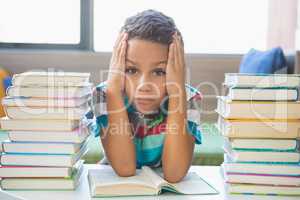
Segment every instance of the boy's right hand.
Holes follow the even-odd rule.
[[[107,82],[108,84],[108,89],[114,92],[121,92],[119,93],[120,95],[123,91],[125,86],[125,61],[127,46],[127,40],[128,34],[124,32],[123,32],[119,34],[119,35],[114,46],[112,55],[110,63],[108,78]]]

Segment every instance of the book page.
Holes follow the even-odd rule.
[[[108,169],[97,169],[89,170],[89,177],[91,177],[92,181],[95,185],[97,187],[115,185],[120,185],[125,184],[123,185],[129,184],[142,185],[154,188],[153,184],[148,178],[146,173],[141,170],[137,170],[135,176],[127,177],[121,177],[116,174],[111,167]]]
[[[195,172],[189,172],[183,179],[181,182],[173,184],[169,183],[172,186],[177,189],[179,193],[186,194],[218,194],[218,191],[204,180]]]
[[[156,172],[149,167],[147,166],[143,166],[142,169],[146,175],[149,180],[153,183],[154,187],[158,188],[156,189],[161,189],[162,184],[163,185],[164,185],[169,183],[162,178],[162,173],[160,172]]]
[[[219,192],[213,187],[209,184],[203,179],[195,172],[188,172],[188,174],[178,183],[169,183],[165,180],[163,178],[163,172],[161,168],[160,168],[153,170],[148,167],[144,170],[147,170],[147,172],[152,179],[157,184],[159,184],[158,187],[167,191],[172,192],[183,194],[218,194]]]

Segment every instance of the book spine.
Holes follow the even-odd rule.
[[[14,74],[11,80],[12,85],[15,85],[16,83],[16,75],[17,77],[16,73],[15,76]]]
[[[270,177],[279,177],[294,178],[299,179],[300,177],[300,175],[292,175],[276,174],[270,174],[254,173],[248,173],[232,172],[226,172],[227,175],[236,175],[251,176],[255,176]]]
[[[229,89],[243,89],[258,90],[266,90],[264,89],[273,90],[298,90],[298,88],[296,87],[287,87],[283,86],[267,87],[247,87],[249,86],[245,87],[237,86],[236,87],[232,87]]]
[[[6,90],[6,95],[9,96],[13,96],[11,95],[10,94],[11,89],[12,91],[13,86],[9,86]]]
[[[261,149],[255,148],[233,148],[233,150],[242,151],[249,152],[247,151],[262,152],[299,152],[297,148],[295,147],[288,149],[279,149],[263,148],[259,148]]]
[[[278,165],[276,164],[281,165],[296,165],[300,162],[299,161],[295,162],[276,162],[260,161],[237,161],[233,160],[232,162],[234,163],[238,163],[253,164],[269,164],[272,165],[270,164]]]

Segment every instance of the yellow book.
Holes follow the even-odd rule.
[[[300,137],[300,120],[296,119],[266,119],[262,120],[254,119],[243,119],[245,120],[237,119],[225,119],[221,116],[219,116],[217,127],[224,136],[231,138],[271,138],[292,139]]]
[[[223,118],[230,119],[300,119],[300,101],[234,101],[229,98],[225,96],[217,96],[218,102],[216,112],[220,114]]]

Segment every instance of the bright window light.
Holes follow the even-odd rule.
[[[96,51],[111,51],[117,35],[126,18],[146,9],[155,9],[160,11],[173,18],[177,26],[182,33],[185,44],[185,51],[188,53],[245,53],[251,48],[256,48],[265,51],[267,42],[268,10],[268,0],[228,0],[224,1],[216,0],[187,1],[159,0],[125,0],[127,1],[113,0],[108,1],[100,0],[95,0],[94,15],[94,45]]]
[[[80,42],[80,0],[0,0],[0,42],[11,43],[32,43],[65,44],[76,44]]]

